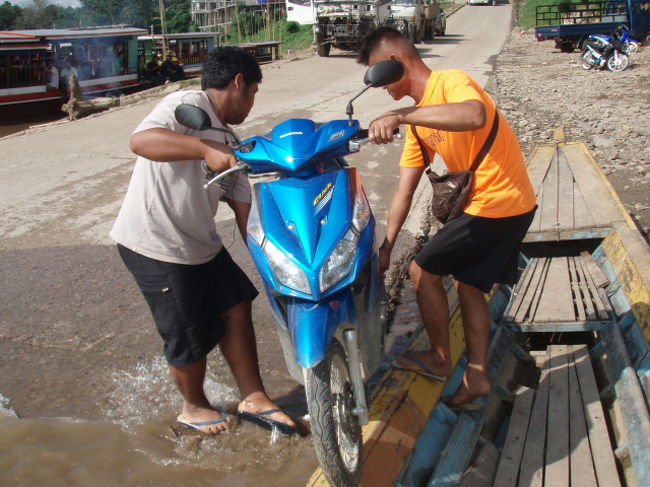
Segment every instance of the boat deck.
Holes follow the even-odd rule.
[[[535,389],[522,386],[518,389],[514,402],[508,434],[501,454],[494,485],[501,487],[524,485],[587,485],[620,486],[615,460],[588,351],[586,345],[552,345],[544,352],[535,354],[537,364],[542,371],[539,386]]]
[[[538,257],[531,259],[513,293],[513,298],[505,313],[504,324],[515,331],[540,332],[601,330],[612,323],[612,311],[609,300],[602,290],[609,282],[587,251],[583,251],[579,256]]]

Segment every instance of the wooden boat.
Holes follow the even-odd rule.
[[[190,78],[200,76],[202,72],[202,67],[208,55],[215,46],[215,38],[218,33],[212,32],[189,32],[187,33],[176,33],[166,34],[165,38],[168,43],[168,48],[173,57],[177,58],[184,70],[186,77]],[[163,57],[163,36],[160,34],[148,34],[138,36],[138,54],[145,56],[148,62],[153,54],[157,55],[162,61]]]
[[[0,119],[13,119],[20,116],[59,111],[65,94],[57,87],[48,87],[45,64],[48,60],[53,61],[61,73],[65,59],[70,59],[78,74],[79,84],[84,95],[91,96],[103,95],[110,92],[124,93],[138,89],[142,82],[138,73],[137,36],[148,33],[146,29],[114,27],[105,28],[51,29],[0,32]],[[19,65],[13,65],[17,58]]]
[[[565,141],[562,131],[556,131],[556,143],[537,147],[529,161],[529,171],[538,195],[539,210],[523,244],[521,259],[522,272],[515,287],[498,286],[489,294],[492,323],[488,370],[494,387],[481,410],[455,413],[438,401],[441,395],[453,392],[461,381],[465,365],[462,324],[456,291],[449,285],[452,351],[456,366],[446,385],[408,371],[389,370],[374,391],[370,424],[364,428],[363,486],[527,486],[531,485],[650,486],[650,423],[648,396],[650,392],[650,356],[647,343],[650,332],[650,249],[583,143]],[[425,332],[415,334],[410,349],[424,348],[429,344]],[[328,482],[320,470],[315,472],[307,485],[324,486]]]

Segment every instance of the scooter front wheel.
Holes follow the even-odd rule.
[[[345,352],[339,343],[335,340],[329,350],[327,357],[313,368],[305,370],[305,389],[312,430],[312,435],[318,459],[329,482],[335,487],[355,487],[359,485],[361,470],[362,448],[362,436],[360,424],[352,411],[355,404],[354,393]]]

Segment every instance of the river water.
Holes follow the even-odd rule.
[[[287,437],[241,421],[234,430],[214,437],[209,437],[180,426],[174,420],[180,405],[180,400],[171,383],[162,355],[148,365],[139,367],[133,373],[119,372],[114,375],[115,389],[100,414],[111,420],[89,420],[70,418],[16,418],[9,406],[10,398],[0,396],[4,408],[0,409],[0,485],[39,486],[194,486],[217,485],[221,487],[266,486],[303,486],[317,467],[310,436]],[[206,392],[212,404],[228,409],[236,407],[236,390],[209,377],[206,381]]]

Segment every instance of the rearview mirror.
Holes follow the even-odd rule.
[[[402,63],[396,60],[391,59],[377,63],[366,70],[364,77],[364,83],[369,86],[374,87],[380,87],[399,81],[402,77],[404,73],[404,69]]]
[[[179,104],[175,110],[175,117],[178,122],[185,126],[199,131],[211,129],[211,121],[209,115],[202,109],[196,106],[187,104]]]

